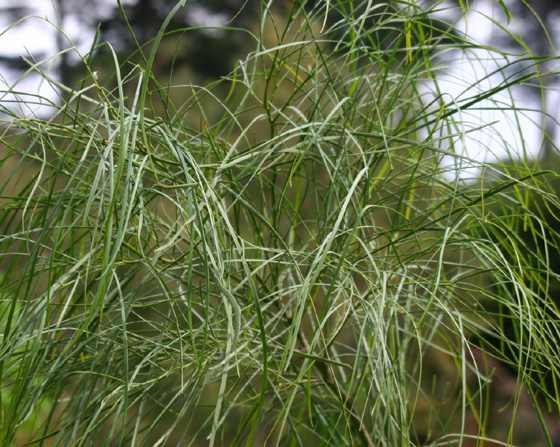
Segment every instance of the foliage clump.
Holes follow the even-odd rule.
[[[471,445],[490,436],[511,441],[517,403],[526,389],[546,436],[545,404],[558,402],[555,389],[543,387],[537,375],[546,370],[554,384],[560,367],[555,351],[557,313],[549,285],[558,283],[542,240],[556,241],[556,226],[557,193],[539,179],[544,172],[516,155],[506,139],[501,142],[514,161],[515,174],[501,162],[490,163],[469,158],[461,149],[470,134],[488,129],[463,119],[465,113],[482,104],[522,115],[523,110],[492,97],[517,82],[505,76],[501,85],[456,101],[438,87],[441,65],[477,46],[410,4],[353,8],[353,2],[292,3],[287,10],[261,1],[259,19],[249,33],[255,45],[230,74],[210,85],[162,84],[152,70],[160,47],[178,36],[177,29],[167,35],[166,26],[184,2],[179,2],[149,46],[138,48],[140,64],[130,67],[113,54],[114,79],[106,85],[91,71],[97,48],[83,58],[87,75],[78,89],[61,88],[65,99],[47,119],[12,116],[2,135],[2,168],[6,174],[0,188],[1,267],[0,300],[0,438],[6,447],[20,439],[40,445],[72,446],[249,445],[406,445],[456,443]],[[513,366],[518,375],[513,414],[504,433],[490,426],[492,373],[483,364],[496,359]],[[468,182],[461,177],[466,164],[494,177]],[[512,320],[522,336],[506,337],[503,320]],[[520,83],[545,76],[537,68],[522,72]],[[538,206],[529,206],[530,195],[539,196]],[[521,242],[528,238],[536,241],[531,250]],[[518,214],[503,211],[524,205]],[[486,49],[493,58],[502,53]]]

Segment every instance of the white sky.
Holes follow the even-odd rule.
[[[23,55],[30,60],[34,58],[37,62],[45,60],[41,67],[49,75],[56,78],[55,60],[54,56],[58,52],[56,38],[59,24],[51,0],[18,0],[18,6],[29,7],[33,15],[22,18],[20,22],[16,24],[10,23],[10,17],[0,15],[0,55],[7,56],[16,56]],[[20,98],[32,100],[43,98],[55,102],[58,96],[56,92],[41,76],[32,73],[22,74],[20,70],[14,70],[2,63],[0,74],[0,101],[11,101],[15,96],[6,92],[11,88],[18,93]],[[65,33],[69,39],[65,44],[65,48],[70,48],[74,45],[83,55],[87,52],[94,37],[95,31],[81,25],[76,18],[69,16],[62,25]],[[25,115],[34,114],[48,114],[49,110],[36,105],[27,104],[28,108],[18,112]],[[14,0],[0,0],[0,7],[14,6]],[[34,95],[23,97],[20,95]],[[74,52],[72,57],[77,57]],[[110,4],[110,0],[105,1]]]
[[[33,13],[14,26],[9,17],[0,15],[0,55],[7,56],[14,56],[25,55],[28,60],[31,54],[37,61],[48,60],[40,67],[56,78],[55,59],[46,60],[58,53],[56,37],[60,25],[51,0],[19,0],[18,6],[28,6]],[[45,98],[55,102],[58,96],[55,90],[37,74],[22,74],[20,70],[12,70],[4,64],[0,64],[0,101],[8,101],[13,99],[14,95],[6,93],[11,87],[16,92],[34,95],[38,98]],[[75,47],[82,56],[89,51],[95,35],[95,30],[83,25],[77,18],[69,15],[61,26],[68,39],[65,42],[64,49]],[[213,27],[224,26],[231,17],[224,14],[208,14],[200,5],[192,4],[188,11],[190,20],[194,25]],[[32,113],[49,115],[49,109],[38,105],[18,112],[26,116]],[[98,4],[103,8],[103,4],[107,5],[107,13],[111,12],[110,7],[115,5],[115,0],[104,0]],[[13,6],[15,0],[0,0],[0,8]],[[70,55],[77,59],[78,55],[72,50]],[[123,0],[123,4],[129,3],[134,0]]]
[[[463,139],[454,139],[454,149],[463,155],[475,160],[474,166],[468,162],[463,162],[461,176],[466,179],[478,177],[480,171],[479,162],[492,162],[509,157],[513,154],[530,159],[536,158],[539,150],[541,134],[540,127],[543,123],[543,114],[538,112],[542,107],[535,95],[529,95],[528,91],[517,88],[497,95],[476,105],[473,109],[462,112],[461,119],[467,123],[464,127],[465,131],[481,126],[492,124],[480,131],[476,131],[465,134]],[[481,49],[469,51],[468,55],[455,51],[446,55],[449,69],[438,77],[438,85],[446,95],[446,101],[459,101],[475,95],[479,91],[485,91],[503,83],[503,77],[499,74],[486,79],[487,75],[505,65],[505,58],[494,52]],[[458,29],[468,35],[470,40],[489,47],[499,47],[505,34],[493,21],[505,26],[509,26],[503,10],[494,0],[481,0],[469,3],[472,9],[458,25]],[[457,160],[447,156],[443,161],[450,169],[449,177],[454,177],[456,172],[453,168]],[[495,106],[506,107],[514,105],[528,110],[511,111],[497,110]],[[552,103],[555,93],[551,89],[547,93],[547,102]],[[477,83],[476,91],[469,87]],[[525,141],[521,141],[520,127]],[[442,16],[447,14],[443,8]]]

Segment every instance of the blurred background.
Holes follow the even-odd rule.
[[[123,58],[135,63],[137,45],[147,45],[157,34],[163,21],[176,2],[172,0],[123,0],[120,4],[115,0],[93,0],[86,3],[67,0],[22,0],[15,5],[11,0],[1,0],[0,5],[0,28],[5,31],[0,36],[0,84],[3,106],[16,95],[37,95],[38,105],[32,110],[21,110],[19,114],[49,114],[39,96],[56,100],[60,90],[44,81],[43,76],[30,69],[30,64],[40,62],[40,69],[64,85],[75,87],[85,75],[80,58],[92,57],[92,48],[97,48],[93,55],[101,80],[112,76],[112,57],[105,41]],[[551,0],[534,2],[509,0],[506,5],[500,0],[481,0],[467,3],[470,11],[464,16],[460,0],[422,0],[414,3],[429,11],[433,20],[455,25],[458,32],[467,34],[481,45],[480,52],[458,57],[438,79],[439,86],[458,100],[471,93],[474,85],[482,90],[502,82],[504,74],[498,69],[515,59],[520,60],[516,67],[533,65],[528,58],[538,58],[543,72],[555,69],[558,62],[546,59],[556,54],[560,2]],[[169,79],[169,84],[205,84],[228,74],[239,60],[253,48],[253,39],[247,31],[254,27],[259,13],[259,2],[255,0],[188,1],[174,17],[168,30],[182,30],[174,39],[166,39],[164,51],[160,51],[154,67],[162,79]],[[481,109],[467,112],[470,119],[481,124],[493,123],[499,133],[511,142],[512,147],[522,147],[522,155],[533,159],[550,155],[558,133],[558,78],[549,76],[543,79],[546,97],[532,85],[513,89],[514,98],[525,110],[522,124],[526,141],[519,141],[516,130],[518,117],[504,111],[497,115]],[[479,160],[495,161],[508,155],[496,144],[478,141],[484,137],[482,132],[470,136],[466,155]],[[289,13],[291,1],[275,0],[273,4],[276,11]],[[479,173],[477,168],[463,167],[463,178],[477,177]],[[485,47],[498,48],[508,53],[500,58],[486,53]],[[549,115],[547,122],[542,124],[542,110]],[[549,142],[542,131],[544,127],[553,140]],[[128,25],[135,35],[133,40]],[[399,2],[387,2],[399,6]]]

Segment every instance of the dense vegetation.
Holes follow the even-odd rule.
[[[459,29],[436,18],[437,2],[427,9],[406,2],[259,2],[241,26],[227,25],[248,49],[230,73],[212,82],[191,82],[189,69],[179,66],[162,76],[162,61],[178,61],[194,30],[167,27],[186,5],[182,0],[170,11],[156,37],[140,45],[132,55],[115,51],[110,43],[94,41],[90,53],[80,56],[82,81],[70,87],[50,77],[40,61],[29,64],[60,92],[60,101],[17,94],[18,110],[31,111],[41,103],[40,115],[18,112],[5,99],[0,158],[0,446],[307,446],[488,445],[488,440],[518,444],[550,443],[551,421],[558,417],[558,273],[550,267],[558,255],[558,199],[555,172],[541,169],[527,129],[528,119],[549,130],[545,117],[514,102],[516,87],[531,88],[544,99],[553,58],[524,51],[514,54],[480,45]],[[465,82],[455,96],[441,83],[456,59],[493,67],[487,78]],[[513,138],[495,123],[481,123],[470,114],[485,109],[510,122]],[[547,169],[556,164],[554,142],[543,132]],[[504,154],[503,160],[489,161],[472,153],[478,148]],[[523,39],[504,28],[520,46]],[[459,4],[454,13],[468,12]]]

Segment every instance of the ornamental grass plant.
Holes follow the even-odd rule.
[[[119,54],[108,42],[94,42],[89,53],[79,55],[84,76],[76,86],[62,85],[43,68],[50,62],[29,60],[29,72],[38,73],[61,95],[57,101],[20,92],[17,85],[6,87],[1,105],[4,114],[0,151],[0,446],[298,446],[527,445],[534,440],[550,445],[551,420],[558,417],[558,313],[555,290],[559,274],[549,262],[557,254],[558,202],[554,169],[543,170],[529,154],[528,118],[544,129],[545,116],[515,101],[515,89],[526,84],[544,98],[550,62],[523,51],[513,54],[481,45],[435,14],[444,4],[353,2],[259,2],[257,19],[243,30],[230,23],[224,31],[246,35],[249,50],[229,74],[216,81],[196,83],[173,75],[158,78],[157,56],[187,38],[190,31],[167,28],[174,14],[189,5],[183,0],[170,12],[157,37],[131,55]],[[500,63],[482,79],[469,80],[455,97],[440,83],[456,59]],[[506,401],[509,419],[495,425],[495,385],[513,376],[513,388]],[[509,120],[515,139],[502,133],[497,123],[481,123],[472,117],[483,108]],[[502,160],[488,161],[469,152],[468,147],[504,152]],[[96,72],[99,54],[113,62]],[[519,417],[537,423],[519,428]]]

